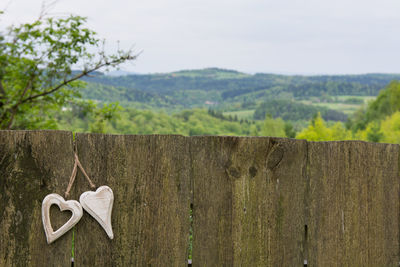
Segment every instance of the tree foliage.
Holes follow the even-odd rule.
[[[268,118],[264,121],[248,121],[230,120],[223,118],[213,116],[208,110],[200,109],[184,110],[174,114],[170,115],[163,112],[155,112],[148,110],[140,110],[132,108],[125,108],[121,109],[113,105],[108,107],[99,115],[94,112],[90,112],[91,106],[85,102],[82,103],[60,113],[57,118],[60,129],[77,131],[82,132],[103,132],[119,134],[179,134],[187,136],[202,135],[225,135],[248,136],[273,136],[286,137],[285,124],[281,119],[276,119]],[[116,107],[118,112],[118,116],[112,115],[109,120],[105,117],[104,112],[106,110],[114,112]],[[291,134],[293,134],[293,129],[288,129]]]
[[[3,29],[0,35],[0,129],[19,129],[52,128],[55,123],[53,114],[60,109],[80,95],[77,89],[84,86],[79,79],[95,71],[105,67],[115,67],[122,63],[137,58],[131,50],[127,51],[119,50],[114,54],[108,55],[104,52],[103,43],[97,36],[95,32],[85,27],[86,18],[78,16],[72,16],[56,18],[42,14],[36,21]],[[73,67],[82,69],[77,72],[72,72]]]
[[[393,114],[389,117],[382,121],[380,129],[380,132],[382,136],[380,141],[382,142],[389,143],[395,143],[400,144],[400,112],[398,111]]]
[[[381,90],[375,101],[371,102],[366,108],[362,109],[355,113],[353,117],[351,118],[349,127],[351,127],[354,132],[367,129],[368,124],[374,121],[378,121],[382,120],[396,112],[400,110],[400,81],[393,81],[382,90]]]
[[[256,74],[252,75],[229,70],[212,68],[199,70],[190,70],[168,73],[147,74],[143,75],[134,74],[117,77],[112,77],[105,75],[97,75],[84,80],[105,86],[98,90],[109,94],[105,91],[110,90],[118,99],[113,100],[123,101],[127,99],[141,91],[147,94],[146,98],[139,100],[149,102],[148,96],[158,99],[163,98],[163,106],[175,107],[179,105],[183,109],[205,107],[204,102],[212,102],[221,109],[228,109],[234,105],[239,104],[242,109],[254,109],[261,102],[267,102],[273,99],[284,99],[288,101],[304,99],[317,98],[323,102],[328,102],[336,96],[340,95],[363,96],[374,96],[393,79],[400,79],[400,75],[382,74],[324,76],[291,76],[271,74]],[[258,119],[263,120],[266,116],[262,113]],[[86,91],[84,96],[88,97],[92,95]],[[324,118],[327,119],[323,111],[319,110]],[[363,100],[352,100],[358,104]],[[337,117],[338,114],[332,114],[331,117]],[[345,117],[341,113],[340,118]]]
[[[261,129],[261,135],[264,136],[282,137],[286,137],[285,129],[285,125],[284,121],[280,118],[276,119],[273,119],[270,115],[266,115],[263,125]]]
[[[302,130],[295,138],[301,139],[305,139],[311,141],[328,141],[345,140],[349,140],[353,139],[350,131],[345,129],[342,123],[338,122],[333,125],[332,127],[328,127],[325,122],[322,118],[320,113],[312,120],[310,124],[307,128]]]
[[[265,118],[266,114],[270,114],[274,119],[279,117],[285,120],[295,121],[298,120],[307,120],[311,119],[314,115],[320,112],[322,117],[326,120],[344,121],[348,118],[344,113],[323,107],[318,107],[304,104],[285,99],[272,99],[264,102],[259,105],[256,109],[254,115],[254,119],[260,119]]]

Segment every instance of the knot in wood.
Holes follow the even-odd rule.
[[[241,175],[239,170],[236,168],[232,166],[233,167],[229,167],[227,170],[227,172],[229,176],[237,179],[240,178]]]
[[[257,168],[253,166],[252,165],[249,169],[249,173],[251,178],[254,178],[257,174]]]
[[[273,147],[272,150],[269,155],[267,161],[267,168],[271,170],[275,169],[281,161],[283,159],[284,151],[283,147],[281,145],[277,145]]]

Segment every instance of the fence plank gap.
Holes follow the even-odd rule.
[[[84,216],[81,221],[76,227],[76,262],[84,265],[107,266],[180,266],[187,265],[188,236],[190,224],[188,219],[190,204],[190,184],[188,151],[189,147],[187,138],[180,136],[156,136],[120,135],[76,134],[76,142],[80,159],[87,172],[98,186],[107,185],[114,191],[114,205],[112,217],[112,222],[115,238],[111,241],[97,222],[89,216]],[[91,188],[82,176],[77,178],[77,195]]]

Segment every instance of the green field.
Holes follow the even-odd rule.
[[[352,104],[336,103],[313,103],[313,105],[318,106],[325,107],[334,110],[340,111],[348,115],[353,114],[361,105]]]
[[[299,101],[304,104],[317,106],[324,107],[334,110],[343,112],[344,113],[350,115],[360,108],[363,104],[350,104],[344,103],[346,100],[351,99],[359,99],[363,100],[364,104],[366,104],[371,101],[375,100],[377,98],[374,96],[355,96],[344,95],[340,96],[336,96],[335,102],[320,102],[311,100],[307,100]]]
[[[251,110],[244,110],[236,111],[224,112],[223,115],[226,116],[230,116],[234,117],[236,115],[240,121],[240,119],[253,119],[253,117],[255,110],[253,109]]]
[[[367,104],[367,103],[376,99],[376,96],[355,96],[343,95],[339,95],[341,96],[337,96],[337,100],[338,98],[339,102],[342,102],[348,99],[353,98],[360,99],[364,100],[364,103]]]

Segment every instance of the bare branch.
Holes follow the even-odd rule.
[[[5,97],[6,93],[4,88],[3,85],[1,78],[0,81],[0,99]]]
[[[39,21],[41,20],[48,15],[50,10],[57,4],[58,0],[53,0],[55,1],[48,2],[44,1],[42,2],[42,6],[37,21]]]
[[[4,104],[4,99],[6,99],[6,94],[3,84],[2,80],[0,78],[0,109]]]
[[[12,109],[11,112],[11,116],[8,124],[7,127],[8,130],[11,129],[14,119],[16,111],[16,107],[15,109]]]
[[[9,0],[5,6],[1,11],[6,12],[11,4],[12,2],[12,0]]]
[[[18,103],[15,105],[17,106],[24,103],[29,102],[37,98],[51,94],[57,91],[63,87],[74,81],[79,79],[97,70],[106,66],[113,66],[113,65],[121,63],[127,60],[132,60],[136,59],[137,55],[131,56],[133,55],[128,55],[125,57],[117,58],[117,59],[110,61],[106,61],[102,63],[99,63],[89,70],[85,70],[83,71],[79,74],[67,80],[65,80],[61,83],[55,87],[49,90],[39,94],[31,96],[27,98],[22,100]]]
[[[25,87],[23,93],[21,94],[20,101],[23,99],[27,91],[31,88],[32,88],[34,76],[32,76]]]
[[[10,109],[7,110],[11,113],[11,115],[8,125],[7,124],[7,129],[11,129],[13,123],[18,107],[21,103],[19,103],[15,105]],[[20,101],[22,101],[23,98],[29,89],[32,88],[34,77],[35,76],[31,76],[20,97]],[[4,117],[3,115],[2,117]]]

